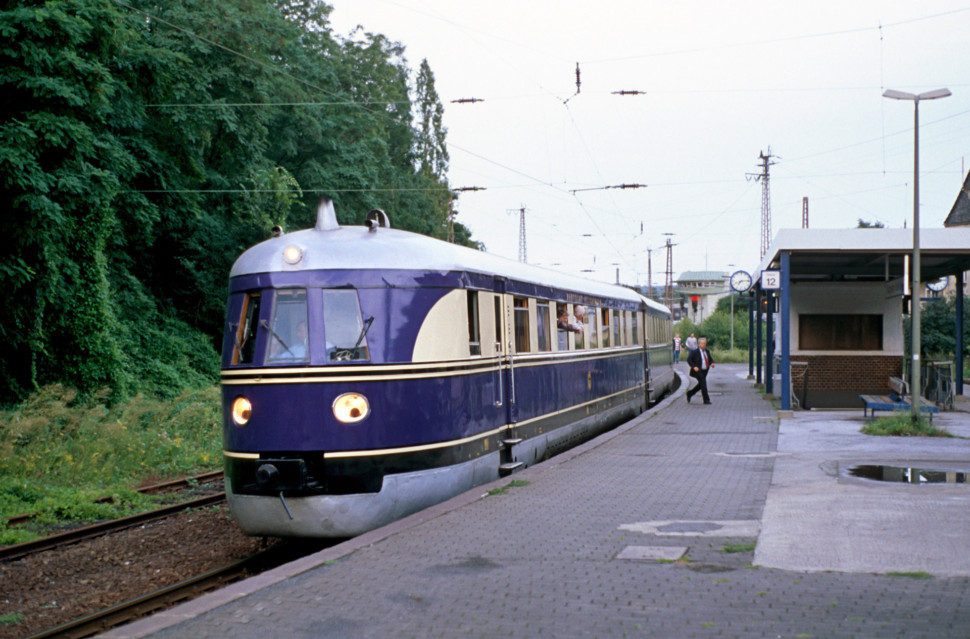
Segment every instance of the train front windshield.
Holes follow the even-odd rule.
[[[267,350],[265,359],[266,363],[286,362],[309,362],[308,323],[306,289],[277,290],[274,300],[272,317],[268,325],[263,326],[268,332]]]
[[[324,316],[327,360],[369,360],[366,332],[374,318],[370,317],[366,322],[362,319],[356,290],[325,290],[323,294]]]
[[[324,289],[321,295],[309,295],[304,287],[272,290],[254,291],[242,294],[239,301],[231,304],[229,328],[232,334],[233,354],[228,365],[290,365],[314,362],[365,361],[371,359],[366,336],[374,317],[362,318],[357,291],[352,289]],[[322,302],[322,310],[317,306],[314,313],[311,306]],[[255,346],[258,341],[261,345],[257,351]]]

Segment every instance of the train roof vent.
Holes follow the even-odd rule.
[[[382,209],[373,209],[366,215],[365,224],[371,232],[375,232],[378,227],[383,228],[390,228],[391,226],[388,215]]]
[[[331,198],[324,196],[320,198],[318,205],[315,230],[324,231],[335,230],[340,226],[337,220],[335,209]]]

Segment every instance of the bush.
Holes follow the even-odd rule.
[[[57,384],[42,389],[18,407],[0,414],[0,517],[36,511],[41,522],[86,521],[115,517],[150,505],[146,498],[134,490],[138,485],[219,468],[221,464],[221,404],[218,386],[184,391],[173,400],[165,401],[139,396],[109,407],[106,390],[89,400],[79,401],[77,392]],[[95,504],[94,499],[110,495],[110,502]]]

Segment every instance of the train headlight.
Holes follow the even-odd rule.
[[[303,251],[299,246],[293,245],[288,245],[283,252],[283,258],[286,263],[292,265],[298,264],[302,259],[303,255]]]
[[[244,397],[240,396],[233,400],[231,412],[232,418],[235,424],[239,426],[243,426],[247,424],[251,417],[252,407],[251,402]]]
[[[368,416],[370,410],[368,400],[364,395],[357,393],[344,393],[336,398],[332,405],[333,413],[337,420],[343,423],[352,424],[360,422]]]

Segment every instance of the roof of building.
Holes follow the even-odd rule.
[[[729,275],[722,271],[683,271],[677,279],[677,283],[698,282],[713,282],[722,283]]]
[[[757,270],[752,273],[755,282],[759,281],[761,271],[778,269],[782,253],[791,253],[792,280],[811,281],[868,281],[889,280],[901,277],[905,274],[913,246],[913,229],[854,228],[850,229],[783,229],[778,232]],[[926,281],[970,269],[970,227],[920,228],[921,278]]]
[[[944,227],[962,226],[966,226],[970,225],[970,171],[968,174],[959,192],[952,208],[944,223]]]

